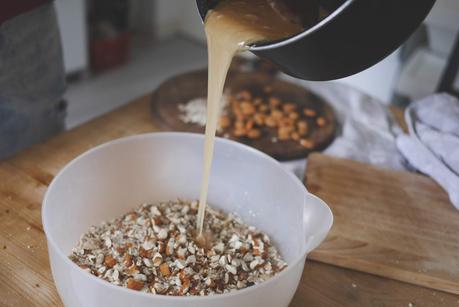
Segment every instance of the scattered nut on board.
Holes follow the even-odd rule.
[[[274,129],[275,139],[281,141],[294,141],[308,149],[313,149],[316,144],[308,138],[308,134],[315,129],[320,129],[327,125],[325,118],[318,115],[316,110],[309,108],[304,108],[294,103],[287,101],[283,101],[272,94],[272,88],[269,86],[264,86],[264,95],[256,96],[248,90],[243,90],[231,95],[226,96],[227,102],[227,106],[220,120],[220,131],[237,138],[259,139],[266,133],[266,129]]]
[[[321,129],[325,127],[329,124],[326,119],[315,110],[309,107],[304,107],[290,101],[284,101],[277,97],[273,93],[273,88],[268,85],[262,88],[257,95],[248,90],[242,90],[231,94],[225,93],[222,103],[224,106],[222,115],[219,121],[219,131],[226,137],[257,139],[261,138],[266,135],[268,129],[272,129],[271,135],[274,134],[273,143],[280,141],[292,141],[297,142],[304,147],[308,149],[314,149],[316,145],[309,136],[316,129]],[[206,122],[205,99],[194,99],[185,104],[179,105],[180,118],[183,122],[197,124],[204,126]]]

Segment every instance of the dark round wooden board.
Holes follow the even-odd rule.
[[[321,150],[328,146],[334,138],[336,127],[336,121],[332,109],[325,101],[304,88],[266,74],[256,73],[245,73],[233,71],[227,76],[225,91],[236,92],[244,90],[257,91],[265,86],[271,86],[273,95],[284,101],[295,103],[302,107],[307,107],[314,110],[320,115],[325,118],[328,124],[320,129],[313,129],[308,138],[316,144],[315,148],[307,149],[295,141],[284,141],[272,142],[272,138],[277,133],[273,130],[265,132],[260,139],[235,138],[235,140],[258,149],[275,158],[282,161],[303,158],[313,151]],[[184,123],[180,118],[180,112],[178,108],[179,104],[185,104],[192,99],[206,97],[207,89],[207,70],[200,70],[183,74],[172,78],[161,84],[153,94],[151,104],[152,115],[157,125],[161,130],[203,133],[205,128],[196,124]]]

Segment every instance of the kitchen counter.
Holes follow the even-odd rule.
[[[149,105],[150,96],[145,96],[121,108],[24,151],[12,158],[0,162],[0,306],[63,306],[55,287],[50,270],[45,237],[41,221],[41,205],[44,194],[52,179],[65,164],[88,149],[116,138],[142,133],[158,131],[150,116]],[[307,262],[300,286],[290,306],[294,307],[313,306],[321,307],[338,306],[459,306],[459,296],[446,293],[389,279],[321,263],[317,260]]]

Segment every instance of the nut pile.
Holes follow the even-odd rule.
[[[314,141],[309,138],[310,132],[314,129],[323,127],[327,124],[327,120],[323,117],[318,115],[316,111],[310,108],[302,108],[297,104],[286,101],[282,101],[278,98],[272,95],[272,88],[266,85],[263,89],[263,95],[254,96],[251,92],[244,90],[228,97],[228,104],[227,109],[220,119],[220,128],[236,138],[247,137],[251,139],[257,139],[263,136],[263,131],[270,128],[276,130],[278,136],[272,141],[285,141],[292,140],[297,142],[306,148],[311,149],[315,147]]]
[[[179,296],[220,294],[247,287],[265,281],[288,266],[282,259],[267,235],[250,226],[245,225],[240,219],[208,207],[206,214],[205,233],[212,234],[212,239],[207,240],[207,246],[203,247],[195,242],[196,217],[198,202],[175,201],[151,205],[146,204],[120,218],[91,227],[80,239],[69,258],[78,265],[92,274],[113,284],[148,293]]]

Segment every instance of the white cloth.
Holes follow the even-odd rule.
[[[401,170],[411,170],[415,169],[430,176],[448,192],[451,202],[459,210],[459,101],[455,98],[446,94],[438,94],[424,99],[411,105],[406,111],[405,116],[409,129],[409,135],[405,135],[396,123],[387,108],[381,102],[348,86],[332,82],[311,82],[297,80],[284,75],[285,80],[304,86],[323,98],[330,103],[334,110],[341,130],[331,145],[324,150],[325,154],[359,161],[383,167]],[[303,179],[307,159],[283,162],[285,168],[295,173],[299,178]]]
[[[431,177],[448,192],[451,201],[455,207],[459,210],[459,101],[454,97],[447,94],[437,94],[421,100],[411,105],[405,112],[405,118],[408,125],[409,135],[401,135],[397,138],[396,143],[400,151],[413,167]]]
[[[287,76],[282,77],[287,80],[305,87],[326,100],[333,108],[339,125],[341,129],[333,142],[323,153],[338,157],[351,159],[383,167],[395,169],[406,169],[405,160],[398,150],[395,143],[396,136],[402,132],[385,106],[379,101],[351,87],[334,82],[310,82],[295,79]],[[307,162],[303,159],[283,163],[287,169],[293,172],[302,180]]]

